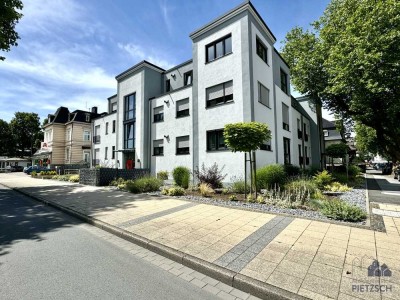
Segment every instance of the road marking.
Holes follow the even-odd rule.
[[[380,192],[383,194],[389,195],[400,196],[400,192]]]
[[[374,214],[385,216],[400,218],[400,212],[396,211],[386,210],[373,208],[372,211],[373,215]]]

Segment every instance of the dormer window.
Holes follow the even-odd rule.
[[[86,114],[86,122],[90,122],[90,114]]]

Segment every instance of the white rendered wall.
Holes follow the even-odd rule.
[[[92,144],[93,149],[99,149],[99,157],[95,158],[100,160],[100,165],[106,167],[115,168],[116,160],[112,158],[112,146],[116,146],[117,142],[116,137],[116,132],[112,133],[112,126],[113,120],[116,120],[117,113],[114,113],[94,120],[93,123],[94,128],[100,124],[100,144]],[[108,147],[107,159],[105,159],[105,147]],[[108,121],[108,134],[106,134],[106,124]],[[92,160],[94,157],[95,150],[93,150]],[[116,123],[116,127],[118,126]]]
[[[294,130],[297,136],[297,127],[293,128],[291,120],[292,120],[291,98],[281,90],[279,86],[275,85],[276,97],[276,111],[277,119],[276,117],[277,123],[276,121],[277,127],[277,139],[278,164],[284,164],[284,153],[283,138],[285,137],[290,139],[290,143],[291,163],[294,164],[293,157],[294,144],[293,142],[292,133]],[[282,103],[286,104],[289,108],[289,131],[283,129],[282,107]]]

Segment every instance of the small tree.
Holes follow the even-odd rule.
[[[325,151],[326,155],[328,155],[330,158],[331,156],[332,171],[333,169],[333,159],[336,158],[341,158],[345,157],[348,152],[348,146],[344,143],[336,143],[338,144],[333,144],[327,147]]]
[[[267,141],[271,139],[271,132],[266,124],[261,123],[257,122],[242,122],[238,123],[228,124],[224,126],[224,137],[226,145],[234,152],[240,152],[249,153],[250,164],[251,186],[250,184],[252,194],[253,178],[256,173],[255,154],[252,155],[252,152],[258,149]],[[257,187],[256,180],[254,180],[255,185],[255,189],[257,192]],[[246,165],[246,154],[245,157],[245,173],[247,168]]]

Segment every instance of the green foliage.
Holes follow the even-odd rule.
[[[23,6],[22,2],[19,0],[2,0],[0,6],[0,18],[1,22],[0,31],[0,51],[10,51],[11,46],[18,46],[17,40],[20,38],[18,33],[15,31],[15,27],[19,20],[23,15],[18,11],[22,10]],[[4,60],[6,58],[0,55],[0,60]]]
[[[285,171],[287,175],[287,176],[291,177],[294,176],[298,176],[301,172],[300,168],[297,166],[289,164],[285,165],[284,166]]]
[[[346,184],[342,184],[339,182],[332,182],[332,183],[324,187],[324,188],[326,191],[335,192],[346,192],[352,190]]]
[[[347,176],[346,172],[336,172],[338,171],[334,172],[333,171],[332,175],[335,180],[343,184],[347,184],[349,182],[349,178]]]
[[[168,180],[168,171],[159,171],[157,174],[157,178],[158,178],[162,180]]]
[[[250,194],[246,196],[248,197],[246,198],[247,202],[252,203],[256,203],[257,201],[257,200],[254,195]]]
[[[224,128],[224,137],[226,145],[234,152],[248,152],[259,149],[261,146],[263,144],[271,139],[271,133],[267,125],[263,123],[253,122],[239,122],[241,123],[226,124]]]
[[[184,188],[185,189],[187,189],[189,185],[190,175],[190,171],[188,168],[181,166],[177,166],[179,167],[174,168],[173,173],[172,171],[173,178],[176,184],[177,185]]]
[[[260,189],[265,189],[274,188],[275,186],[279,186],[284,184],[287,178],[284,167],[283,165],[275,164],[271,165],[269,165],[262,168],[258,169],[256,173],[257,187]]]
[[[213,194],[215,193],[215,192],[211,186],[210,184],[206,183],[201,183],[199,186],[199,190],[201,195],[204,197],[209,197]]]
[[[40,126],[39,117],[36,113],[32,113],[16,112],[14,118],[10,121],[10,125],[13,135],[15,139],[17,148],[22,150],[23,149],[29,149],[33,154],[34,150],[34,143],[37,137],[42,134]]]
[[[306,177],[298,177],[290,181],[285,184],[284,189],[288,191],[303,192],[305,192],[302,194],[309,194],[311,198],[315,198],[315,196],[319,190],[318,189],[317,185],[314,180],[311,179]]]
[[[65,181],[69,181],[69,180],[72,175],[65,174],[67,175],[56,175],[51,178],[54,180]]]
[[[349,205],[349,204],[341,200],[337,199],[332,199],[323,201],[322,200],[321,206],[322,204],[321,212],[328,217],[336,220],[340,220],[352,222],[358,222],[366,219],[366,213],[362,209],[358,207],[353,205]]]
[[[326,170],[321,171],[323,172],[319,172],[314,176],[313,177],[314,181],[318,188],[322,190],[326,186],[333,182],[333,178],[331,174]]]
[[[126,180],[122,178],[119,178],[112,180],[109,185],[111,186],[115,186],[118,187],[118,186],[126,183]]]
[[[164,188],[161,192],[161,194],[171,196],[180,196],[185,195],[185,189],[182,189],[184,188],[177,186],[173,186],[175,187]]]
[[[377,144],[381,148],[395,160],[400,160],[400,129],[398,125],[400,106],[398,90],[399,75],[400,31],[400,2],[396,0],[377,1],[373,0],[332,0],[319,20],[313,23],[312,31],[306,31],[298,27],[291,30],[286,36],[282,55],[289,64],[291,71],[291,78],[296,90],[302,94],[308,95],[318,103],[323,101],[325,107],[333,111],[346,119],[350,118],[375,130]]]
[[[37,176],[37,172],[36,171],[32,171],[31,174],[32,178],[33,177]]]
[[[361,152],[362,155],[369,155],[370,153],[374,155],[379,154],[377,153],[383,154],[378,144],[376,133],[376,130],[359,122],[356,122],[355,125],[354,129],[355,133],[355,140],[357,147],[357,151]]]
[[[57,175],[56,171],[40,171],[39,175],[42,176]]]
[[[230,197],[229,195],[229,200],[232,201],[238,201],[237,196],[235,195],[231,195]]]
[[[361,170],[358,166],[354,165],[349,165],[348,167],[348,171],[349,177],[351,177],[353,179],[360,175],[361,174]]]
[[[339,143],[335,144],[332,144],[328,146],[325,150],[326,155],[327,155],[333,158],[342,158],[346,155],[348,150],[348,146],[344,143]]]
[[[3,155],[11,156],[15,155],[15,140],[13,135],[12,134],[11,126],[5,121],[0,119],[0,154]]]
[[[232,184],[231,188],[232,192],[236,193],[241,194],[249,193],[250,191],[250,185],[247,183],[245,186],[245,182],[243,179],[239,179],[234,178],[233,177]]]
[[[158,191],[162,185],[163,184],[162,180],[159,179],[155,177],[147,176],[149,177],[144,177],[137,179],[133,181],[127,181],[126,184],[126,188],[129,192],[134,193],[144,193]]]
[[[210,185],[213,189],[219,188],[223,187],[222,182],[227,175],[228,174],[221,174],[224,168],[223,166],[220,170],[216,162],[211,167],[207,168],[205,166],[203,162],[201,170],[196,170],[195,169],[194,174],[200,183],[205,183]]]
[[[80,176],[77,174],[73,175],[71,175],[69,179],[70,182],[79,182]]]

